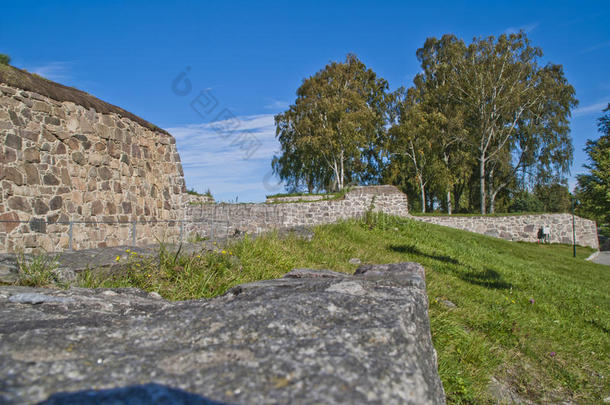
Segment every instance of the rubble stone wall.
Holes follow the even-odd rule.
[[[182,196],[185,190],[183,173],[174,138],[160,131],[153,131],[115,113],[101,114],[71,102],[59,102],[39,94],[0,84],[0,250],[6,252],[41,250],[60,251],[68,247],[70,230],[67,221],[107,222],[150,221],[178,219],[182,217]],[[73,249],[80,249],[124,244],[132,239],[133,227],[128,224],[119,225],[103,224],[85,224],[73,223]],[[175,234],[177,227],[164,223],[137,225],[138,244],[154,243],[158,237],[166,238]]]
[[[268,203],[252,204],[190,204],[185,207],[185,233],[191,236],[196,235],[203,237],[231,235],[237,232],[260,233],[271,229],[286,228],[297,226],[307,226],[330,223],[343,219],[363,217],[368,210],[375,212],[381,212],[391,215],[408,216],[407,196],[393,186],[368,186],[366,187],[356,187],[347,193],[343,198],[328,200],[305,202]]]
[[[413,218],[417,220],[464,230],[513,241],[519,241],[534,242],[538,241],[538,231],[544,226],[550,227],[550,243],[558,243],[571,244],[573,240],[572,214],[514,215],[497,217],[483,216],[462,217],[458,216],[432,216],[428,217],[418,216]],[[576,245],[587,246],[598,249],[599,245],[595,221],[575,217]]]

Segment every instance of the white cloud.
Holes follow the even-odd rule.
[[[578,53],[580,54],[584,54],[596,51],[610,46],[610,41],[605,41],[585,48]]]
[[[509,27],[505,29],[504,34],[515,34],[522,30],[526,33],[532,32],[535,29],[539,26],[539,22],[535,22],[528,24],[524,25],[515,27]]]
[[[265,195],[281,191],[273,179],[264,180],[271,170],[271,159],[279,150],[280,146],[275,137],[275,127],[272,113],[263,115],[241,116],[234,119],[202,124],[194,124],[171,128],[166,128],[176,139],[179,152],[181,156],[187,187],[192,187],[201,192],[210,188],[216,199],[222,201],[234,200],[237,195],[240,201],[264,201]],[[217,128],[236,128],[230,132],[217,130]]]
[[[272,99],[268,99],[269,103],[264,106],[265,109],[274,110],[280,111],[287,110],[290,104],[290,103],[285,101]]]
[[[64,81],[70,78],[70,76],[68,73],[70,69],[70,62],[53,61],[44,65],[34,66],[25,69],[32,73],[37,74],[50,80],[57,81]]]
[[[610,96],[605,99],[589,105],[577,108],[572,112],[572,116],[575,117],[585,116],[591,114],[596,113],[601,115],[601,111],[609,105],[610,101]]]

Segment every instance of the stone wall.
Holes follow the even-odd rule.
[[[185,211],[185,233],[190,236],[197,235],[203,237],[231,235],[238,232],[258,233],[272,229],[323,224],[335,222],[342,219],[363,217],[368,209],[392,215],[403,216],[408,216],[407,196],[393,186],[371,186],[355,188],[339,199],[307,202],[281,203],[271,204],[267,203],[255,204],[211,204],[187,205]]]
[[[0,84],[0,184],[0,249],[5,252],[28,251],[38,248],[48,251],[60,251],[67,248],[70,234],[68,221],[106,222],[151,221],[180,219],[182,215],[182,197],[185,187],[182,168],[173,137],[163,132],[149,129],[116,113],[102,114],[68,101],[60,102],[39,94]],[[131,224],[116,225],[74,223],[72,231],[74,249],[78,249],[125,244],[132,239],[133,229]],[[153,243],[158,237],[166,238],[168,232],[175,235],[177,226],[168,227],[166,223],[147,223],[136,225],[139,243]],[[22,223],[8,221],[28,221]]]
[[[550,243],[557,243],[572,244],[572,214],[541,214],[539,215],[514,215],[498,217],[484,216],[470,216],[466,217],[456,216],[433,216],[427,217],[419,216],[413,217],[413,219],[487,235],[513,241],[519,241],[534,242],[538,241],[538,233],[540,228],[547,225],[550,229]],[[587,246],[597,249],[599,246],[595,221],[575,217],[576,244],[583,246]]]

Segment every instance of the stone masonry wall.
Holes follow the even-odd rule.
[[[0,222],[0,252],[29,251],[38,248],[48,251],[60,251],[68,247],[69,229],[68,221],[112,222],[169,220],[182,218],[182,197],[185,187],[182,168],[173,137],[161,132],[151,130],[116,114],[101,114],[70,102],[59,102],[35,93],[0,84]],[[125,244],[131,240],[133,228],[131,224],[115,225],[74,223],[73,228],[73,248],[78,249]],[[162,223],[137,225],[138,243],[145,244],[176,233],[177,227]],[[20,220],[28,223],[6,222]]]
[[[408,215],[407,197],[394,186],[371,186],[369,187],[357,187],[349,192],[341,199],[307,202],[281,203],[271,204],[267,203],[255,204],[210,204],[188,205],[185,210],[185,231],[187,235],[198,235],[202,237],[232,235],[237,231],[242,232],[257,233],[273,229],[300,226],[306,226],[331,223],[341,219],[362,217],[371,207],[374,212],[383,212],[391,215],[404,216]]]
[[[550,229],[550,243],[572,244],[572,216],[568,214],[541,214],[539,215],[515,215],[499,217],[480,216],[468,217],[453,216],[449,217],[435,216],[426,217],[418,216],[413,219],[425,222],[446,226],[513,241],[521,241],[534,242],[538,241],[538,230],[547,225]],[[591,247],[596,249],[599,247],[596,224],[594,221],[576,217],[575,221],[576,241],[578,245]]]

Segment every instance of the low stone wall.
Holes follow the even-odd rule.
[[[340,199],[306,202],[267,204],[215,204],[187,205],[185,209],[185,233],[190,236],[197,235],[203,237],[231,235],[237,232],[257,233],[273,229],[300,226],[307,226],[330,223],[343,219],[363,217],[369,208],[376,212],[381,212],[391,215],[404,216],[408,215],[407,196],[393,186],[369,186],[367,187],[356,187]]]
[[[473,232],[512,241],[519,241],[534,242],[538,241],[538,233],[540,228],[547,225],[550,229],[550,242],[569,244],[573,243],[572,214],[541,214],[539,215],[512,215],[499,217],[483,216],[470,216],[466,217],[456,216],[432,216],[428,217],[418,216],[412,218],[421,221]],[[578,217],[575,218],[576,244],[583,246],[587,246],[598,249],[599,245],[597,235],[596,222]]]

